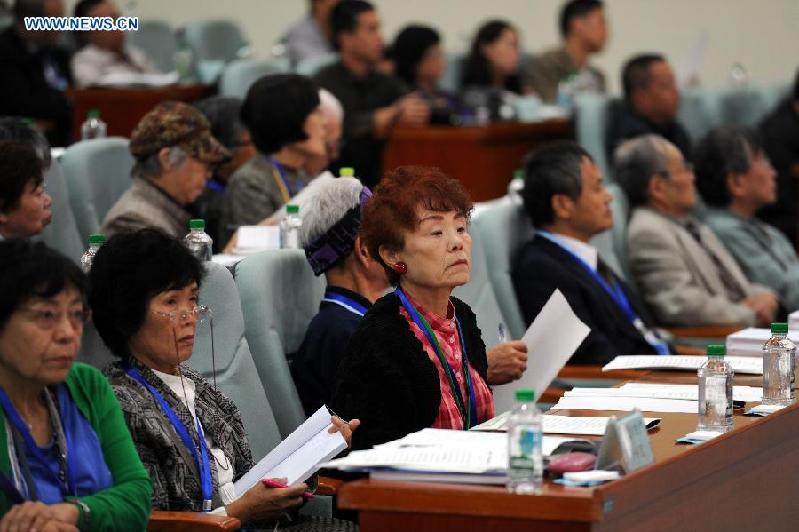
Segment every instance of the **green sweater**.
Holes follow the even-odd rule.
[[[140,460],[116,398],[110,385],[100,371],[86,364],[75,363],[66,380],[67,387],[74,402],[95,430],[102,448],[104,458],[114,480],[114,486],[96,494],[79,498],[91,509],[90,529],[98,531],[115,530],[145,530],[150,515],[152,492],[152,483]],[[11,479],[11,469],[5,430],[0,430],[0,469]],[[6,513],[11,505],[4,493],[0,492],[0,513]],[[0,408],[0,428],[4,424],[5,416]]]

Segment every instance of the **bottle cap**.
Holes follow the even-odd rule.
[[[191,219],[189,223],[189,228],[191,229],[195,229],[204,230],[205,226],[205,224],[204,219]]]
[[[100,112],[99,110],[95,108],[96,109],[90,109],[87,113],[87,118],[90,119],[99,119],[100,117]]]
[[[516,401],[521,402],[534,402],[535,398],[535,394],[534,390],[530,389],[518,389],[516,392]]]
[[[721,357],[725,356],[726,352],[726,346],[718,344],[707,345],[707,356],[712,357]]]
[[[771,334],[788,334],[788,324],[783,322],[775,322],[771,324]]]
[[[354,168],[350,167],[341,167],[339,171],[339,176],[342,177],[352,177],[355,175]]]
[[[295,204],[289,204],[286,206],[286,210],[288,214],[298,214],[299,212],[299,206]]]
[[[513,176],[516,179],[524,179],[525,175],[523,168],[519,168],[514,171]]]
[[[88,239],[88,241],[90,245],[97,244],[103,244],[107,241],[105,235],[97,233],[98,234],[91,234]]]

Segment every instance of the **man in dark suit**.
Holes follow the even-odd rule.
[[[24,23],[24,17],[64,17],[64,0],[17,0],[13,7],[15,23],[0,34],[0,111],[0,115],[29,117],[44,131],[52,146],[63,146],[67,144],[70,122],[70,108],[65,91],[71,83],[68,52],[56,45],[61,32],[26,30]]]
[[[526,180],[522,195],[526,212],[531,219],[536,231],[532,239],[524,245],[517,258],[512,275],[517,296],[527,323],[532,322],[555,289],[561,290],[576,315],[592,330],[571,358],[570,363],[605,363],[620,355],[653,353],[668,354],[668,347],[649,326],[640,306],[636,304],[628,287],[599,257],[596,249],[589,242],[592,237],[612,227],[611,196],[604,186],[601,172],[587,152],[574,143],[566,143],[541,148],[529,158],[525,166]]]

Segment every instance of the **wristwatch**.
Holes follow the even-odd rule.
[[[89,530],[91,521],[91,510],[89,506],[84,502],[76,498],[69,501],[77,506],[79,512],[79,516],[76,525],[79,530]]]

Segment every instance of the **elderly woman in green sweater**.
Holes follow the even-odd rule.
[[[77,266],[61,255],[40,243],[13,240],[0,242],[0,354],[0,488],[0,531],[15,530],[59,531],[86,530],[144,530],[150,513],[152,484],[140,460],[111,387],[99,371],[89,366],[75,362],[83,329],[85,278]]]

